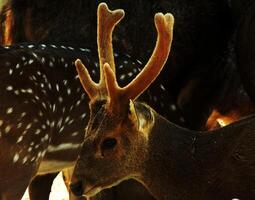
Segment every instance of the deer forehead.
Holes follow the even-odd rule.
[[[124,118],[122,116],[118,116],[111,113],[109,113],[107,109],[102,108],[97,112],[92,115],[90,120],[89,125],[91,129],[89,129],[98,133],[108,133],[110,132],[115,133],[121,130],[122,128],[122,123]]]
[[[91,109],[90,120],[88,124],[87,132],[87,136],[91,134],[95,134],[96,133],[102,135],[114,136],[121,132],[126,131],[127,127],[127,124],[125,120],[127,119],[127,113],[115,113],[108,110],[107,103],[104,99],[103,101],[99,101],[95,102],[91,105]]]

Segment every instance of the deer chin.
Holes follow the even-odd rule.
[[[118,178],[114,178],[116,179],[112,179],[108,181],[106,181],[93,185],[88,184],[84,185],[84,192],[83,196],[90,197],[94,196],[100,192],[105,189],[108,189],[119,184],[120,183],[125,180],[127,180],[127,178],[120,179]]]
[[[99,192],[103,190],[104,189],[100,186],[89,186],[89,185],[85,187],[84,190],[84,195],[82,196],[90,197],[94,196],[99,193]]]

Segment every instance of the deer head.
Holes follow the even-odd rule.
[[[83,87],[90,99],[90,119],[86,130],[84,143],[79,157],[76,166],[71,186],[72,191],[78,196],[84,194],[91,197],[101,190],[117,184],[123,180],[131,178],[137,178],[139,174],[137,169],[141,167],[139,161],[146,153],[146,149],[136,148],[141,145],[146,145],[149,130],[153,125],[153,118],[151,114],[151,109],[147,105],[133,102],[137,97],[145,91],[158,75],[163,67],[169,55],[172,40],[174,17],[170,14],[156,13],[154,20],[158,35],[156,45],[151,57],[146,65],[133,81],[123,88],[120,88],[116,80],[112,46],[111,43],[111,35],[114,27],[125,14],[122,10],[109,11],[105,3],[99,5],[98,10],[98,48],[100,63],[100,79],[99,83],[95,83],[91,78],[85,66],[78,59],[75,64]]]

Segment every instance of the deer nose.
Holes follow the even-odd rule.
[[[74,195],[80,197],[78,196],[82,196],[84,191],[83,186],[83,185],[82,181],[78,181],[75,183],[71,183],[69,186],[71,190]]]

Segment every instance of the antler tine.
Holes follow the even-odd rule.
[[[107,93],[108,91],[109,103],[109,104],[111,108],[113,104],[117,105],[114,103],[119,102],[117,98],[121,96],[122,88],[120,88],[118,84],[116,79],[116,75],[113,71],[109,64],[107,63],[105,63],[103,67],[104,71],[104,75],[106,83]]]
[[[104,94],[106,89],[104,77],[103,68],[104,63],[109,63],[115,73],[115,66],[113,54],[112,41],[112,33],[114,28],[118,23],[124,16],[124,11],[120,9],[114,11],[110,11],[105,3],[100,3],[98,7],[98,19],[97,32],[98,32],[97,36],[98,50],[100,66],[100,80],[98,84],[93,81],[90,76],[87,69],[80,60],[76,60],[75,64],[79,77],[81,84],[91,100],[99,95]]]
[[[123,93],[125,94],[125,98],[129,100],[130,99],[134,100],[135,99],[145,90],[150,86],[150,85],[156,78],[162,69],[165,63],[166,62],[170,51],[172,40],[173,31],[174,17],[170,14],[163,15],[162,13],[157,13],[154,18],[156,29],[157,27],[157,35],[158,33],[156,45],[154,49],[153,53],[151,57],[146,65],[133,81],[123,88]]]
[[[120,9],[112,11],[110,11],[105,3],[101,3],[98,7],[98,24],[97,29],[98,33],[97,36],[98,50],[100,66],[100,72],[101,70],[100,77],[100,83],[104,83],[103,68],[104,63],[109,63],[109,64],[115,73],[115,66],[113,53],[112,42],[112,33],[114,29],[114,28],[124,16],[124,11]]]
[[[75,62],[76,69],[78,73],[80,81],[84,89],[88,95],[91,100],[97,96],[98,92],[98,84],[95,83],[91,78],[87,69],[79,59],[78,58]]]
[[[13,21],[14,15],[12,10],[8,10],[6,13],[6,17],[5,24],[4,23],[5,29],[3,35],[3,44],[6,45],[11,45],[13,42],[13,35],[12,35],[13,33],[11,31],[13,25]]]

